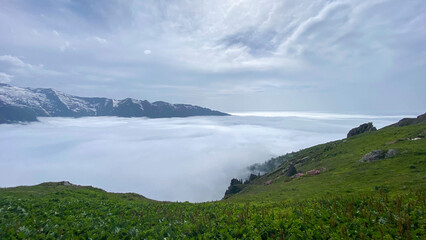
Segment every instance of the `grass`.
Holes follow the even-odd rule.
[[[245,185],[242,191],[230,197],[227,201],[279,201],[288,199],[297,200],[303,200],[308,198],[334,195],[336,196],[385,191],[395,194],[406,193],[424,189],[426,181],[426,140],[424,136],[426,129],[426,123],[402,127],[390,127],[356,136],[351,138],[327,143],[302,150],[292,155],[290,159],[273,172],[265,175]],[[387,150],[396,149],[399,153],[394,157],[369,163],[360,163],[359,160],[367,153],[377,149]],[[282,171],[286,169],[291,161],[295,163],[296,169],[302,173],[312,169],[320,169],[324,166],[327,170],[318,175],[293,179],[283,176]],[[418,136],[423,136],[419,141],[408,140]],[[273,182],[269,185],[264,185],[269,180]]]
[[[17,191],[2,191],[0,198],[0,239],[7,239],[343,239],[422,239],[425,235],[425,193],[420,191],[391,197],[384,193],[360,196],[349,198],[345,197],[337,198],[329,197],[298,201],[291,200],[265,203],[254,202],[246,203],[237,202],[183,203],[158,202],[144,199],[132,194],[112,194],[90,187],[80,188],[69,186],[46,186],[37,186],[38,193],[34,193],[32,188],[28,194],[21,188]]]

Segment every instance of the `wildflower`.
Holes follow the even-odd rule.
[[[293,174],[292,178],[298,178],[304,175],[303,173],[298,173],[294,175]]]

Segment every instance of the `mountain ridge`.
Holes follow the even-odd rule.
[[[194,105],[184,104],[173,104],[161,101],[150,102],[146,100],[140,100],[131,98],[127,98],[120,100],[101,97],[83,97],[71,95],[49,88],[26,88],[13,86],[2,83],[0,86],[0,123],[29,122],[36,121],[36,117],[75,117],[98,116],[138,117],[159,118],[178,117],[201,116],[225,116],[229,114]]]

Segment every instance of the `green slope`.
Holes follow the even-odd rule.
[[[22,187],[0,190],[0,239],[425,239],[425,213],[426,209],[424,192],[418,191],[391,197],[383,193],[350,197],[328,197],[299,201],[282,201],[263,203],[255,201],[249,203],[227,202],[223,201],[197,204],[161,202],[151,201],[134,194],[114,194],[90,187],[63,186],[57,183],[52,183],[29,187]]]
[[[247,184],[241,185],[242,191],[229,197],[226,201],[278,201],[286,199],[294,199],[298,200],[333,195],[369,193],[377,191],[384,191],[393,194],[425,189],[426,177],[426,123],[400,127],[391,126],[373,132],[369,132],[345,139],[311,147],[292,154],[290,158],[274,171],[259,178]],[[398,152],[397,156],[368,163],[360,163],[359,161],[365,154],[378,149],[385,150],[394,149]],[[316,176],[303,176],[299,178],[290,178],[282,174],[288,167],[290,163],[294,164],[298,172],[304,173],[309,170],[327,168]],[[415,138],[419,140],[409,140]],[[266,185],[269,180],[270,184]]]

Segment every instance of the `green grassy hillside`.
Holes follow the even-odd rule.
[[[393,194],[410,192],[426,188],[426,123],[400,127],[387,127],[377,131],[364,133],[350,138],[311,147],[292,154],[282,165],[275,170],[247,184],[242,185],[242,191],[229,197],[226,201],[280,201],[284,199],[293,199],[300,200],[315,197],[320,197],[333,195],[338,196],[383,191]],[[365,154],[377,149],[386,150],[393,149],[398,150],[396,156],[367,163],[358,162]],[[308,176],[303,176],[296,178],[286,177],[283,173],[289,166],[292,162],[299,172],[305,173],[310,170],[316,169],[322,171],[318,175]]]
[[[345,139],[316,146],[291,154],[290,158],[275,170],[246,184],[240,184],[241,191],[222,201],[196,204],[186,203],[156,202],[135,194],[125,194],[109,193],[97,188],[70,185],[66,182],[56,183],[46,183],[35,186],[0,189],[0,239],[426,239],[426,194],[425,190],[426,170],[426,123],[400,127],[390,127]],[[398,152],[396,156],[369,163],[358,162],[366,153],[377,149],[394,149]],[[283,175],[291,162],[300,173],[316,169],[322,171],[316,175],[304,175],[297,178]]]

